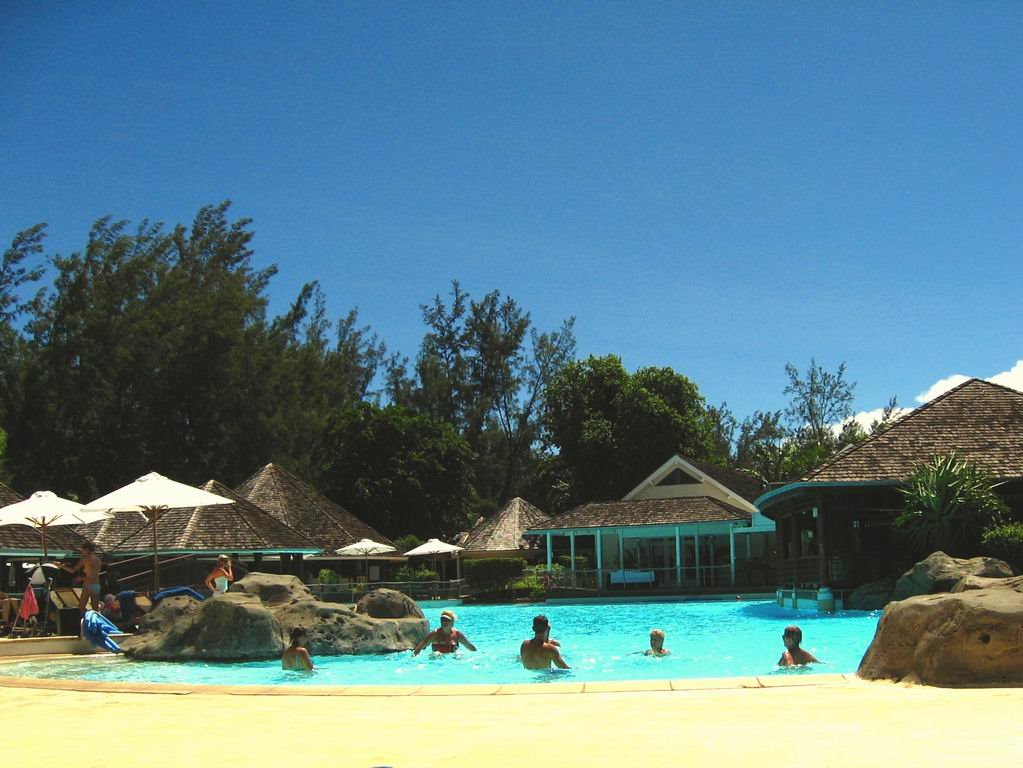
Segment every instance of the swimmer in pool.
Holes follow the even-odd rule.
[[[445,610],[441,613],[440,620],[441,627],[427,634],[416,646],[413,650],[413,656],[417,656],[427,644],[432,644],[432,652],[437,653],[454,653],[460,645],[471,651],[477,651],[476,647],[468,640],[465,635],[453,626],[457,618],[456,614],[450,610]]]
[[[314,667],[311,656],[305,647],[306,631],[300,627],[294,627],[291,632],[290,638],[291,644],[284,652],[281,659],[282,668],[286,670],[312,671]]]
[[[778,665],[784,667],[799,666],[821,662],[809,652],[801,648],[802,634],[801,629],[795,625],[789,625],[784,629],[783,639],[786,649],[779,660]]]
[[[558,647],[548,640],[550,631],[549,620],[543,615],[538,615],[533,620],[532,626],[534,637],[523,642],[520,647],[520,659],[525,669],[549,669],[552,663],[560,669],[570,669],[569,665],[565,662],[561,655]]]
[[[650,648],[643,653],[647,656],[665,656],[670,655],[671,651],[663,647],[665,639],[665,634],[663,630],[659,629],[652,629],[650,632]]]

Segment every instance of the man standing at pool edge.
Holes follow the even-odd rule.
[[[528,669],[549,669],[551,663],[561,669],[569,669],[569,665],[564,661],[557,646],[546,640],[549,629],[549,622],[545,615],[538,615],[533,620],[532,626],[534,638],[522,642],[520,649],[520,658],[524,667]]]

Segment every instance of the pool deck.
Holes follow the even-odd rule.
[[[419,768],[457,764],[498,768],[534,764],[596,767],[706,765],[864,766],[975,765],[991,761],[1013,765],[1023,751],[1023,688],[949,689],[865,682],[843,674],[749,678],[576,684],[426,687],[239,687],[167,686],[0,678],[0,717],[9,736],[3,755],[12,764],[30,764],[45,756],[45,761],[98,767],[125,762],[155,767],[220,762],[225,764]],[[78,729],[87,722],[87,736]]]

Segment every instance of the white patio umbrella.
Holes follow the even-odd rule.
[[[236,503],[232,500],[165,477],[153,471],[125,486],[95,500],[81,509],[85,511],[103,511],[110,512],[137,511],[146,515],[151,522],[153,547],[153,576],[154,592],[159,590],[158,533],[158,519],[160,514],[168,509],[189,508]]]
[[[47,532],[49,527],[57,525],[74,525],[93,522],[107,517],[109,513],[105,511],[85,511],[81,504],[60,497],[49,491],[37,491],[25,500],[0,508],[0,526],[20,524],[33,526],[40,531],[44,559],[48,557]]]
[[[366,577],[368,583],[368,560],[369,556],[397,552],[396,547],[378,542],[365,538],[354,543],[336,550],[336,553],[344,557],[365,557]]]
[[[406,552],[405,555],[410,557],[417,556],[431,556],[433,560],[434,570],[436,572],[436,560],[438,556],[445,555],[452,555],[456,560],[456,565],[458,578],[460,579],[460,560],[457,555],[465,548],[452,544],[446,543],[435,538],[431,538],[425,543]]]

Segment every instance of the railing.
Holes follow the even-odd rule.
[[[810,585],[817,586],[820,575],[818,557],[814,556],[805,557],[793,558],[778,561],[778,582],[788,587]]]
[[[314,583],[306,584],[317,598],[328,602],[355,603],[366,593],[375,589],[385,588],[400,591],[416,601],[433,599],[452,600],[468,596],[469,592],[464,579],[460,580],[415,582],[404,581],[400,582],[387,581],[336,583],[326,584]]]
[[[580,570],[575,571],[560,569],[553,571],[550,583],[550,589],[606,591],[610,592],[643,589],[668,589],[672,590],[699,589],[732,586],[731,564],[727,563],[719,565],[688,566],[681,568],[655,568]],[[752,584],[745,571],[737,562],[735,585]],[[765,580],[760,586],[769,582]]]
[[[111,591],[127,590],[148,591],[152,590],[152,555],[145,555],[109,563],[106,571]],[[160,560],[160,587],[191,584],[195,582],[195,559],[193,555],[180,555]],[[125,569],[133,569],[141,566],[148,566],[145,570],[125,573]]]

